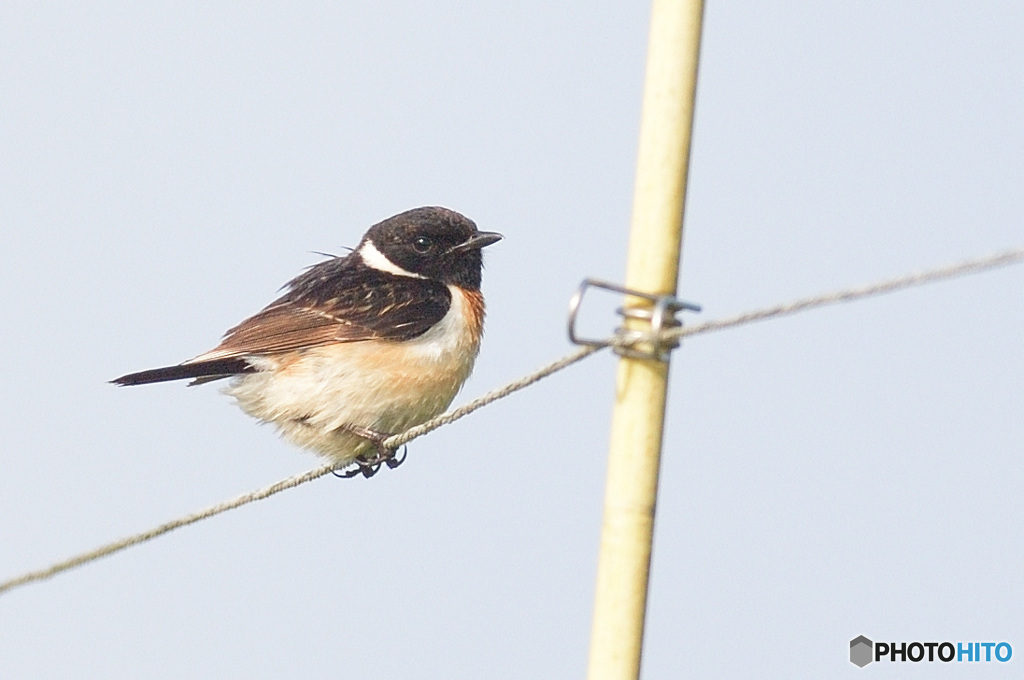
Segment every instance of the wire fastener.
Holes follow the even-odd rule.
[[[598,279],[585,278],[569,302],[568,337],[574,344],[593,347],[612,347],[618,355],[631,358],[667,361],[671,351],[679,346],[679,338],[666,338],[663,331],[680,327],[683,323],[674,315],[679,311],[702,311],[699,305],[683,301],[671,295],[659,295],[641,292]],[[649,329],[637,329],[620,326],[616,329],[613,337],[606,339],[583,338],[576,333],[577,318],[586,292],[591,287],[620,293],[651,302],[651,306],[624,305],[615,311],[625,320],[635,320],[648,323]]]

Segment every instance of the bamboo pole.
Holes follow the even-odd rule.
[[[622,358],[619,363],[612,427],[588,675],[591,680],[625,680],[639,677],[668,373],[668,362]],[[681,250],[682,224],[703,6],[702,0],[653,0],[629,251],[625,286],[635,290],[660,294],[675,294]]]

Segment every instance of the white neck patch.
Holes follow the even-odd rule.
[[[377,249],[371,241],[367,240],[357,251],[366,265],[374,269],[396,275],[414,278],[426,279],[427,277],[406,270],[396,265]]]

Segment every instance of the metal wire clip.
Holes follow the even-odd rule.
[[[633,358],[667,361],[671,350],[679,346],[679,341],[676,337],[667,339],[662,335],[665,330],[679,327],[683,324],[675,316],[675,312],[683,310],[701,312],[701,306],[682,301],[670,295],[658,295],[641,292],[601,280],[586,278],[570,300],[568,322],[568,337],[573,344],[595,347],[612,346],[618,355]],[[626,320],[631,319],[649,322],[650,330],[629,329],[624,326],[617,327],[613,339],[591,339],[580,337],[576,332],[576,322],[584,295],[590,286],[652,301],[653,307],[623,306],[615,311]],[[637,349],[641,343],[648,344],[650,349]]]

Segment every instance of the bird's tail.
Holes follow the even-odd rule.
[[[193,379],[191,385],[195,385],[240,374],[254,372],[252,366],[243,358],[229,358],[191,363],[186,363],[128,374],[111,380],[111,383],[123,386],[130,386],[185,379]]]

